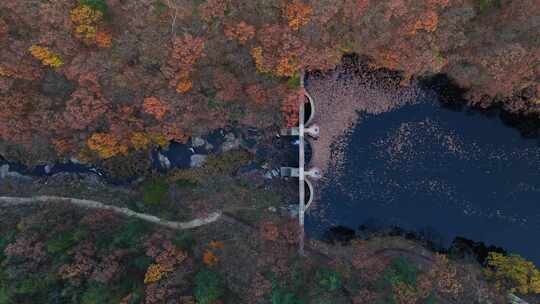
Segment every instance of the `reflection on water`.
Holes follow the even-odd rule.
[[[334,225],[343,225],[356,228],[363,224],[375,220],[386,225],[394,225],[418,231],[430,231],[448,245],[457,235],[499,246],[528,258],[540,266],[540,246],[537,241],[540,230],[540,150],[537,139],[524,139],[518,131],[503,124],[497,115],[484,115],[470,111],[462,112],[445,109],[433,101],[437,98],[435,94],[427,94],[422,102],[376,115],[363,115],[348,138],[348,144],[344,155],[345,165],[339,175],[332,176],[322,191],[321,198],[306,220],[306,227],[309,234],[320,237],[325,230]]]

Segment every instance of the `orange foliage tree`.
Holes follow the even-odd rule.
[[[195,62],[204,55],[204,40],[200,37],[194,37],[190,34],[186,34],[180,38],[178,37],[173,40],[173,48],[171,57],[168,63],[168,67],[165,71],[166,75],[171,79],[169,83],[171,86],[175,88],[178,93],[185,93],[192,89],[192,82],[190,79],[190,74],[194,69]]]
[[[153,115],[156,119],[161,120],[164,116],[168,110],[168,106],[155,97],[149,97],[144,99],[143,106],[143,111],[146,113]]]
[[[302,3],[300,0],[293,0],[293,1],[285,5],[285,15],[288,21],[288,24],[290,28],[296,31],[309,22],[311,17],[312,11],[313,10],[311,5]]]
[[[248,41],[254,37],[256,32],[255,27],[243,21],[239,23],[234,25],[226,25],[224,28],[224,35],[230,40],[237,39],[240,44],[244,45]]]
[[[414,24],[412,31],[411,29],[411,34],[416,34],[419,30],[423,30],[427,32],[433,32],[437,29],[438,25],[438,22],[439,18],[436,12],[430,10],[420,15],[418,19]]]
[[[261,73],[271,73],[281,77],[291,77],[303,67],[302,59],[306,50],[305,45],[299,37],[291,31],[289,27],[275,24],[265,26],[257,32],[257,39],[261,46],[256,46],[251,49],[251,53],[256,65],[257,71]]]

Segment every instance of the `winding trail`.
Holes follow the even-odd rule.
[[[173,229],[179,230],[192,229],[212,223],[218,220],[222,216],[221,212],[215,212],[210,214],[204,218],[199,218],[186,222],[167,221],[152,215],[135,212],[130,209],[107,205],[97,201],[64,197],[52,196],[19,197],[0,196],[0,206],[6,206],[29,205],[40,203],[44,204],[49,203],[66,203],[85,208],[93,209],[108,210],[130,217],[135,218]]]

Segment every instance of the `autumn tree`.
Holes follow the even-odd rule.
[[[158,98],[154,97],[149,97],[144,99],[143,106],[143,110],[144,112],[154,116],[157,120],[162,120],[168,109],[167,105],[160,101]]]
[[[71,20],[75,26],[73,31],[76,38],[79,39],[88,45],[96,45],[103,48],[109,48],[112,44],[112,36],[108,33],[99,29],[101,25],[104,16],[103,9],[100,9],[100,6],[85,4],[81,4],[70,12],[70,16]]]
[[[209,22],[216,18],[223,18],[226,10],[229,4],[229,0],[208,0],[199,6],[199,9],[201,17],[205,22]]]
[[[495,252],[490,252],[486,261],[487,267],[485,271],[487,278],[494,281],[497,288],[503,290],[508,290],[511,292],[518,292],[522,294],[535,293],[540,293],[540,271],[536,268],[532,262],[526,260],[518,255],[506,255]]]
[[[39,60],[40,60],[43,65],[52,67],[53,68],[57,68],[61,67],[64,63],[60,56],[59,56],[48,49],[44,47],[36,46],[38,45],[34,45],[29,48],[29,52],[30,52],[32,56]]]
[[[244,45],[248,41],[254,37],[256,32],[255,27],[243,21],[233,25],[225,25],[224,30],[224,35],[230,40],[237,39],[240,44]]]
[[[263,73],[271,73],[281,77],[291,77],[303,67],[302,59],[306,49],[304,44],[301,39],[294,34],[290,28],[275,24],[265,26],[258,32],[257,39],[261,46],[256,46],[251,49],[251,54],[254,60],[258,72]]]
[[[295,90],[288,95],[283,101],[281,105],[281,111],[284,117],[286,127],[290,128],[296,126],[299,121],[299,111],[300,103],[304,101],[305,97],[304,96],[304,91],[300,89],[299,90]]]
[[[178,93],[185,93],[191,90],[192,86],[192,80],[190,79],[190,75],[194,68],[196,61],[203,56],[204,44],[203,38],[199,37],[194,37],[190,34],[186,34],[182,37],[173,38],[173,47],[170,59],[169,58],[168,66],[164,69],[164,73],[170,78],[169,85],[175,88]]]
[[[233,100],[238,97],[241,91],[241,85],[234,75],[225,71],[217,70],[214,74],[214,85],[217,91],[216,98],[219,100],[228,102]]]
[[[118,138],[108,133],[93,133],[87,140],[87,147],[96,152],[101,158],[106,159],[114,156],[120,154],[127,154],[128,148],[126,145],[120,144]]]
[[[298,0],[294,0],[285,5],[285,15],[288,21],[288,24],[290,28],[296,31],[301,27],[307,24],[310,20],[312,12],[312,6],[309,4],[305,4]]]

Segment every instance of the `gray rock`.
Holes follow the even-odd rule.
[[[192,146],[195,147],[200,147],[205,145],[206,143],[206,142],[203,138],[199,137],[193,137],[192,140]]]
[[[71,162],[75,164],[82,164],[82,162],[76,158],[75,157],[71,157],[69,160]]]
[[[206,143],[205,148],[207,151],[211,151],[215,148],[214,147],[212,144],[208,143]]]
[[[240,141],[239,139],[235,139],[230,141],[229,140],[223,143],[221,148],[222,152],[225,152],[237,149],[240,147]]]
[[[203,166],[205,163],[207,159],[207,155],[197,154],[195,154],[191,156],[190,163],[190,167],[194,168],[198,168]]]
[[[237,137],[233,134],[235,133],[227,133],[224,137],[225,141],[234,141],[236,138]]]
[[[287,209],[288,211],[289,216],[292,218],[298,217],[299,212],[299,208],[298,205],[288,205]]]
[[[160,153],[158,153],[158,160],[163,168],[168,169],[170,168],[171,164],[170,160],[165,156]]]
[[[9,165],[7,164],[0,166],[0,178],[4,178],[8,175],[9,171]]]

